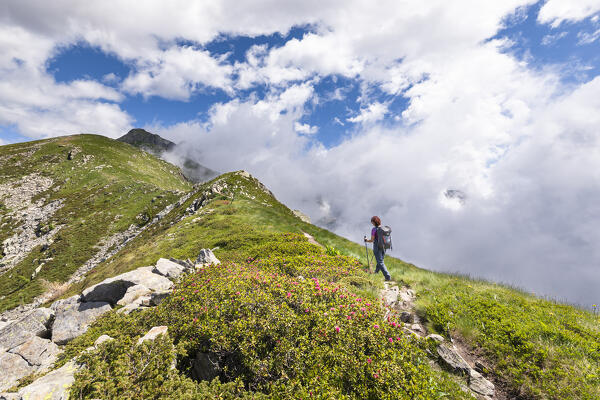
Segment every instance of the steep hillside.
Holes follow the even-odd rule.
[[[150,222],[114,254],[100,262],[83,277],[66,288],[58,302],[49,299],[45,305],[56,314],[50,338],[60,335],[56,376],[71,375],[71,398],[150,398],[173,399],[185,398],[454,399],[600,399],[600,317],[590,312],[543,299],[501,285],[423,270],[388,256],[385,260],[396,283],[384,284],[382,276],[369,274],[364,247],[301,220],[257,180],[244,171],[225,174],[192,189],[179,179],[176,170],[168,171],[165,181],[179,184],[188,192],[165,192],[174,205]],[[73,303],[86,312],[92,307],[105,314],[92,325],[76,325],[78,332],[65,341],[63,319]],[[23,398],[44,380],[38,371],[12,388]],[[157,274],[173,279],[175,286],[167,292],[148,287],[157,282]],[[201,249],[213,249],[221,264],[213,264],[198,256]],[[101,140],[100,146],[114,146],[114,141],[85,135],[58,140]],[[136,153],[140,164],[148,158],[163,166],[159,160]],[[114,203],[100,203],[106,213]],[[397,231],[396,242],[407,233]],[[57,153],[66,156],[66,146]],[[76,356],[80,366],[69,361]],[[140,284],[141,275],[150,283]],[[0,348],[4,337],[0,326]]]
[[[0,311],[30,302],[37,296],[49,290],[61,291],[61,286],[80,269],[90,268],[105,258],[125,241],[134,236],[168,205],[178,200],[183,193],[191,189],[177,168],[129,145],[96,135],[78,135],[0,147]]]

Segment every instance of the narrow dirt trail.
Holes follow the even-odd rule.
[[[504,389],[499,379],[486,374],[486,362],[481,360],[475,350],[470,348],[464,341],[457,338],[452,338],[448,341],[440,335],[428,333],[426,328],[421,322],[415,310],[416,293],[408,286],[399,287],[395,281],[384,282],[384,288],[380,292],[380,297],[383,301],[385,321],[391,313],[396,313],[404,324],[403,329],[406,335],[411,335],[423,340],[431,339],[438,343],[437,350],[437,355],[434,367],[447,370],[463,378],[464,382],[461,386],[476,398],[482,400],[505,400],[514,399]],[[497,384],[495,386],[491,381]]]

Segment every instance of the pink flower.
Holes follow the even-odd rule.
[[[374,373],[376,374],[373,374],[373,376],[376,380],[377,379],[379,378],[378,374]]]
[[[339,326],[335,326],[335,329],[338,334],[340,331],[340,327]]]
[[[373,361],[369,358],[367,358],[367,363],[371,364],[370,363]]]
[[[393,343],[393,338],[389,337],[391,338],[388,339],[390,343]]]
[[[374,328],[377,329],[379,328],[379,325],[375,324],[374,323]]]
[[[287,297],[291,297],[292,295],[289,291],[287,294]]]
[[[349,314],[347,317],[348,320],[351,320],[352,318]]]

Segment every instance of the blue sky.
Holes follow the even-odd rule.
[[[336,0],[278,1],[273,0],[196,2],[187,0],[130,2],[114,0],[78,6],[77,0],[66,0],[58,4],[37,0],[7,0],[0,7],[0,145],[84,132],[119,137],[135,126],[187,144],[168,157],[175,164],[188,157],[218,171],[247,169],[269,186],[284,203],[307,212],[316,223],[355,240],[362,238],[365,224],[375,213],[402,234],[397,256],[428,268],[466,273],[522,286],[529,290],[585,304],[597,302],[600,231],[598,227],[600,196],[600,0],[509,0],[496,2],[452,1],[344,1],[342,6]],[[449,189],[463,192],[463,202],[443,196]]]

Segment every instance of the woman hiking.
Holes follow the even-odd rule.
[[[381,220],[378,216],[374,216],[370,219],[373,226],[371,233],[371,237],[369,240],[365,235],[364,240],[366,242],[373,243],[373,251],[376,261],[377,265],[375,270],[375,274],[381,270],[384,276],[386,281],[390,281],[391,277],[384,263],[385,252],[385,248],[380,248],[378,240],[378,228],[381,224]]]

